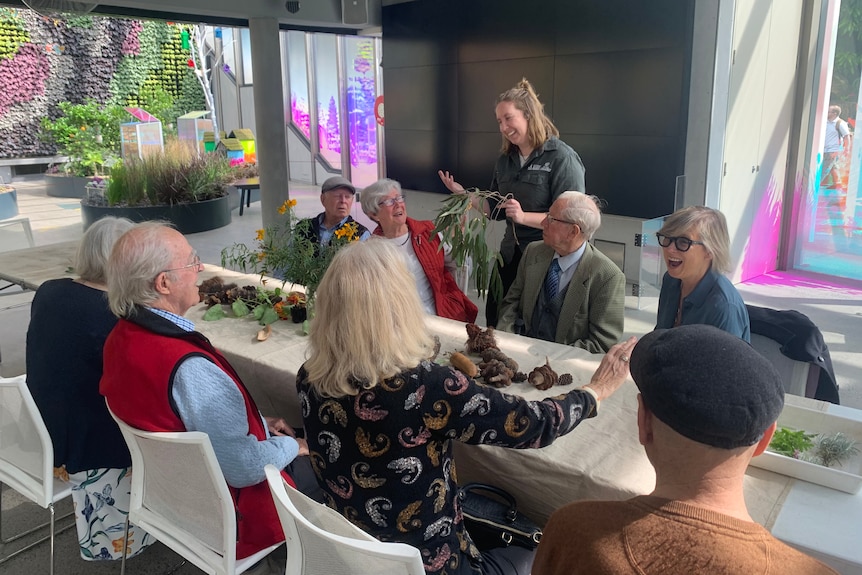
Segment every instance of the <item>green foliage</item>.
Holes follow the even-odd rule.
[[[23,21],[18,13],[14,10],[4,7],[0,9],[0,59],[5,58],[12,58],[18,51],[20,45],[31,41],[29,32],[25,29]]]
[[[776,431],[769,445],[769,450],[779,454],[798,459],[808,450],[814,445],[812,439],[816,436],[805,432],[784,427],[780,427]]]
[[[70,15],[65,18],[67,26],[70,28],[77,28],[90,29],[93,27],[94,23],[93,17],[86,15],[82,15],[76,16]]]
[[[283,223],[266,229],[257,230],[257,244],[251,247],[240,242],[222,251],[222,265],[245,272],[254,272],[266,276],[278,277],[287,282],[304,286],[311,300],[325,272],[338,250],[352,242],[358,241],[359,233],[355,223],[347,224],[336,231],[328,245],[322,246],[318,244],[315,236],[310,233],[310,220],[306,219],[300,220],[295,213],[296,200],[287,200],[278,211],[287,214],[287,218]]]
[[[840,432],[830,436],[826,435],[819,435],[816,440],[816,444],[814,448],[813,461],[825,467],[831,467],[835,465],[842,465],[844,461],[859,453],[856,440]]]
[[[840,105],[848,117],[855,117],[854,111],[859,93],[860,72],[862,74],[862,0],[842,0],[839,16],[835,55],[833,69],[832,93],[830,103]]]
[[[109,205],[168,205],[193,202],[216,198],[224,195],[228,184],[236,179],[228,160],[220,154],[204,154],[198,157],[181,144],[177,143],[168,146],[167,151],[148,155],[143,159],[129,158],[113,166],[105,193],[105,197]]]
[[[507,199],[495,192],[482,191],[472,187],[463,194],[454,194],[445,200],[435,219],[435,233],[441,233],[444,242],[452,246],[451,256],[459,267],[471,260],[472,264],[471,277],[480,297],[485,297],[489,288],[499,302],[503,299],[502,284],[497,264],[503,264],[499,251],[489,249],[485,238],[490,219],[483,210],[476,210],[473,205],[474,197],[478,197],[480,207],[488,200],[494,205]]]
[[[102,106],[91,99],[83,104],[72,104],[68,102],[61,102],[57,105],[61,113],[60,117],[55,120],[43,118],[41,124],[41,134],[42,138],[55,144],[60,153],[71,158],[63,168],[69,174],[82,177],[102,175],[106,167],[117,158],[120,149],[119,118],[124,111],[114,106]]]

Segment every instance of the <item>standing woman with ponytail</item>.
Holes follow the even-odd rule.
[[[497,204],[478,206],[499,220],[508,219],[513,223],[507,226],[500,248],[503,265],[498,265],[505,295],[516,276],[521,256],[528,243],[542,239],[542,223],[551,205],[562,192],[570,190],[585,192],[584,165],[577,153],[558,138],[559,131],[545,114],[543,106],[529,81],[522,79],[518,84],[498,97],[495,112],[503,143],[501,153],[496,163],[490,190],[510,199]],[[499,303],[490,291],[486,306],[486,326],[496,326]],[[465,193],[464,187],[446,170],[437,172],[445,185],[453,193]]]

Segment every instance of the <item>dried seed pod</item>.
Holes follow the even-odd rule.
[[[494,327],[489,327],[486,331],[475,324],[466,324],[466,330],[468,335],[468,339],[466,343],[466,348],[469,353],[480,353],[487,349],[498,347],[494,333]]]
[[[573,376],[570,374],[566,373],[559,376],[559,379],[557,384],[562,386],[569,385],[573,383]]]
[[[436,335],[434,335],[434,345],[432,354],[428,360],[432,362],[435,361],[439,354],[441,347],[441,343],[440,338]]]
[[[508,356],[502,351],[496,348],[490,348],[481,352],[483,361],[487,362],[492,359],[496,359],[505,363],[508,368],[515,372],[519,371],[519,366],[515,360]]]
[[[549,364],[548,358],[546,356],[546,364],[535,368],[531,371],[528,377],[529,382],[535,386],[538,389],[543,391],[549,389],[557,383],[558,377],[557,373],[553,371]]]
[[[520,383],[526,381],[528,377],[526,373],[518,371],[513,375],[512,380],[515,383]]]
[[[483,367],[481,371],[481,376],[485,383],[499,388],[511,385],[512,381],[511,379],[514,374],[502,361],[492,359],[487,362],[483,362]]]
[[[479,373],[479,369],[473,361],[463,354],[459,352],[453,352],[450,357],[450,363],[454,368],[459,370],[469,377],[476,377]]]

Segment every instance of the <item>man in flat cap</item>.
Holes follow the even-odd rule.
[[[743,496],[743,478],[750,459],[767,449],[783,405],[784,393],[780,378],[773,366],[746,342],[710,325],[688,325],[666,330],[657,330],[640,339],[631,356],[631,374],[638,387],[638,437],[656,471],[656,488],[651,494],[622,501],[582,501],[565,506],[553,514],[545,529],[532,570],[533,575],[574,574],[656,574],[669,575],[754,573],[792,575],[835,574],[834,570],[775,539],[765,528],[751,520]]]
[[[312,218],[300,222],[301,226],[298,230],[320,245],[328,245],[337,230],[348,224],[355,224],[360,242],[370,238],[370,231],[364,226],[354,220],[350,214],[356,194],[355,188],[349,180],[340,176],[329,177],[322,185],[320,199],[325,211]]]

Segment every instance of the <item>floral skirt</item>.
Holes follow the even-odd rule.
[[[123,539],[125,522],[130,502],[131,468],[103,468],[67,474],[65,468],[55,469],[56,476],[73,484],[72,494],[81,556],[85,560],[121,560],[123,555]],[[133,557],[155,542],[155,538],[142,529],[130,524],[127,557]]]

